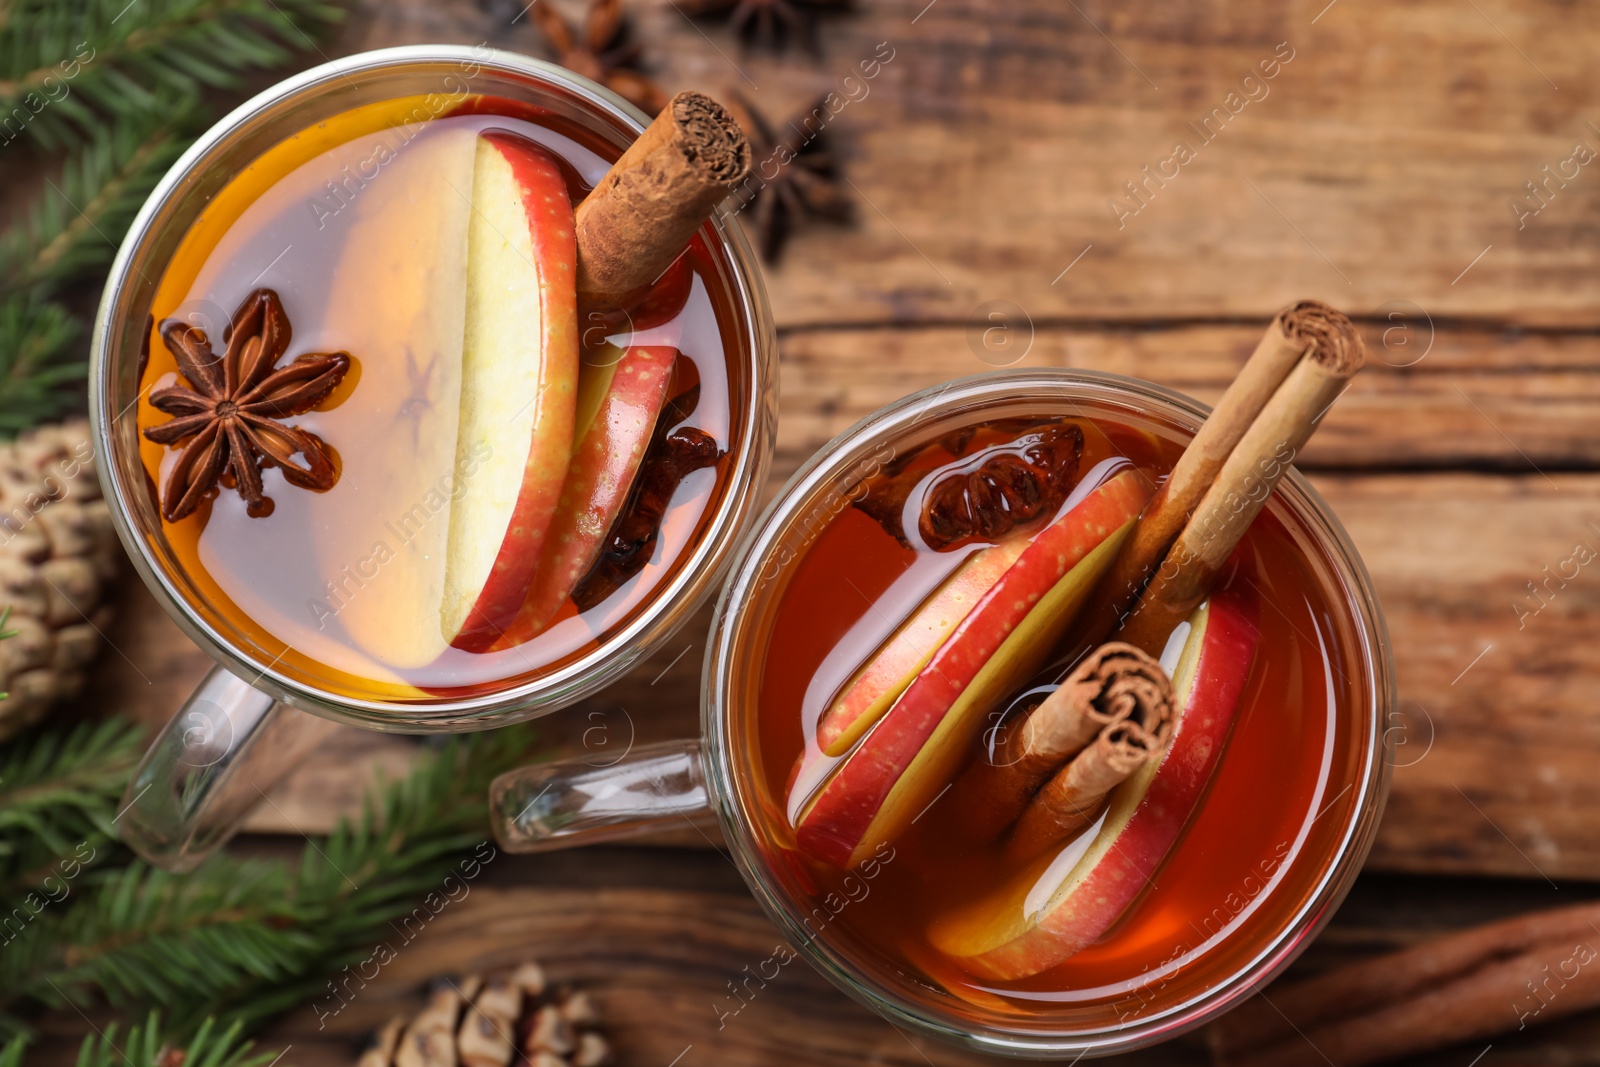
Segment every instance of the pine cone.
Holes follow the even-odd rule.
[[[397,1016],[376,1033],[358,1061],[358,1067],[599,1067],[610,1062],[610,1048],[599,1030],[600,1017],[596,1007],[585,993],[548,988],[542,968],[530,961],[505,974],[440,981],[432,990],[425,1008],[409,1020]]]
[[[0,741],[37,722],[57,699],[77,693],[109,619],[109,607],[101,603],[102,594],[120,566],[121,553],[96,476],[88,422],[77,420],[65,424],[39,427],[0,447],[0,607],[11,609],[5,626],[16,635],[0,641],[0,690],[9,694],[0,704]]]

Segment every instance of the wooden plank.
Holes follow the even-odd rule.
[[[1515,332],[1436,326],[1414,315],[1362,324],[1373,358],[1325,418],[1300,461],[1302,468],[1380,468],[1489,467],[1521,472],[1600,466],[1600,440],[1592,430],[1600,414],[1600,336]],[[1185,325],[1151,329],[1035,325],[1019,317],[998,326],[1011,340],[965,327],[794,330],[782,338],[781,410],[776,471],[783,478],[829,439],[872,411],[917,390],[997,368],[996,364],[1021,356],[1011,367],[1074,367],[1147,379],[1211,404],[1233,378],[1263,333],[1266,319],[1259,325]]]
[[[773,951],[778,935],[746,896],[711,889],[710,857],[620,858],[608,849],[581,876],[574,869],[529,883],[528,869],[511,857],[501,877],[443,914],[342,1012],[321,1026],[310,1008],[288,1016],[261,1036],[264,1047],[294,1046],[298,1067],[332,1067],[349,1062],[351,1041],[395,1013],[413,1011],[421,1002],[421,985],[438,974],[458,974],[538,956],[558,980],[586,987],[603,1007],[620,1063],[710,1063],[740,1066],[857,1062],[951,1066],[1008,1062],[974,1055],[936,1041],[909,1037],[842,996],[798,959],[720,1026],[714,1006],[734,1006],[726,986]],[[1548,890],[1506,883],[1363,876],[1330,927],[1278,982],[1282,983],[1478,923],[1548,905]],[[1516,1032],[1514,1012],[1508,1008],[1507,1033],[1490,1042],[1457,1046],[1408,1061],[1422,1067],[1460,1067],[1482,1053],[1479,1067],[1529,1063],[1600,1064],[1600,1018],[1593,1013]],[[1209,1065],[1203,1033],[1103,1062],[1131,1067]],[[639,884],[670,869],[683,884],[666,889]]]
[[[1593,561],[1600,548],[1600,480],[1592,475],[1523,476],[1437,475],[1425,478],[1323,477],[1313,478],[1347,528],[1371,571],[1388,618],[1399,675],[1405,746],[1397,757],[1393,793],[1371,863],[1391,869],[1492,873],[1547,880],[1600,877],[1600,855],[1593,846],[1593,828],[1600,815],[1600,784],[1593,772],[1600,747],[1600,721],[1593,711],[1600,659],[1593,637],[1600,622],[1600,579]]]
[[[622,855],[622,850],[599,850],[584,867],[533,873],[551,858],[504,858],[504,867],[435,921],[340,1012],[321,1021],[313,1007],[292,1013],[260,1035],[262,1048],[293,1046],[296,1067],[336,1067],[352,1062],[354,1042],[392,1015],[416,1011],[429,978],[503,966],[534,955],[557,980],[587,989],[601,1005],[621,1064],[722,1064],[729,1067],[856,1062],[953,1067],[1011,1062],[980,1057],[934,1040],[908,1037],[837,992],[798,959],[720,1026],[714,1006],[732,1007],[727,985],[772,953],[779,936],[748,897],[727,883],[727,864],[710,856]],[[1524,884],[1364,875],[1327,930],[1278,982],[1286,982],[1478,923],[1552,904],[1549,890]],[[1600,1016],[1590,1013],[1517,1032],[1509,1008],[1507,1032],[1492,1041],[1454,1047],[1408,1061],[1422,1067],[1493,1066],[1531,1063],[1600,1064]],[[1198,1067],[1210,1063],[1202,1034],[1191,1034],[1153,1049],[1103,1061],[1125,1067]],[[69,1063],[67,1041],[49,1042],[45,1064]]]
[[[1361,7],[1305,0],[1235,9],[1057,3],[1047,0],[894,0],[822,20],[823,63],[742,51],[720,22],[692,23],[666,0],[638,6],[637,28],[659,81],[667,88],[738,89],[778,123],[830,90],[852,101],[828,122],[857,206],[858,228],[815,227],[799,235],[768,282],[780,324],[964,321],[986,300],[1013,300],[1038,320],[1261,316],[1292,299],[1314,295],[1363,312],[1410,300],[1432,313],[1513,322],[1594,326],[1600,319],[1600,288],[1590,238],[1600,220],[1600,179],[1589,165],[1546,193],[1547,205],[1520,228],[1508,202],[1571,156],[1575,141],[1599,149],[1600,72],[1590,60],[1600,42],[1600,9],[1543,0],[1470,6],[1443,0]],[[449,39],[548,54],[518,3],[369,6],[329,52]],[[1242,101],[1241,80],[1280,51],[1294,56],[1206,142],[1191,124]],[[1133,181],[1145,183],[1145,206],[1129,217],[1108,206]],[[858,67],[885,42],[894,56],[871,81],[860,81]],[[1185,166],[1165,164],[1180,139],[1196,152]],[[1144,166],[1177,176],[1147,180]]]
[[[393,1015],[416,1011],[428,980],[535,957],[543,961],[555,980],[587,989],[601,1005],[622,1064],[667,1064],[691,1044],[679,1067],[714,1064],[730,1067],[850,1062],[922,1065],[907,1042],[797,959],[720,1029],[712,1004],[729,1005],[727,985],[771,953],[779,933],[760,915],[730,863],[721,856],[600,847],[583,853],[494,858],[464,898],[450,905],[410,943],[396,946],[396,958],[342,1010],[326,999],[282,1018],[256,1037],[259,1049],[290,1050],[283,1061],[296,1067],[347,1067],[365,1035]],[[1462,928],[1559,902],[1548,886],[1524,881],[1432,878],[1364,873],[1327,929],[1279,981],[1284,983]],[[1600,1064],[1600,1015],[1590,1014],[1497,1037],[1478,1067],[1536,1063]],[[29,1052],[37,1067],[70,1067],[86,1029],[81,1016],[64,1010],[38,1020],[43,1040]],[[1201,1067],[1210,1063],[1197,1034],[1146,1052],[1104,1062],[1127,1066]],[[916,1049],[938,1067],[1000,1062],[972,1056],[938,1042],[914,1038]],[[1483,1051],[1485,1041],[1409,1061],[1424,1067],[1462,1067]],[[1558,900],[1570,904],[1594,895],[1593,888],[1571,887]],[[90,1010],[102,1029],[113,1014]]]
[[[312,1006],[294,1012],[260,1038],[264,1046],[293,1045],[296,1067],[333,1067],[351,1062],[353,1044],[394,1014],[415,1012],[421,1004],[420,987],[432,977],[510,966],[531,956],[540,960],[555,981],[587,989],[601,1007],[618,1064],[714,1064],[747,1067],[865,1062],[894,1067],[971,1067],[1008,1062],[971,1053],[902,1030],[845,997],[797,957],[743,1003],[729,991],[777,951],[792,952],[746,894],[597,885],[590,888],[473,889],[469,897],[441,913],[411,944],[396,944],[396,958],[338,1014],[326,1014],[339,1003],[329,998],[321,1014]],[[1123,1062],[1185,1065],[1205,1062],[1197,1048],[1177,1060],[1171,1047]]]

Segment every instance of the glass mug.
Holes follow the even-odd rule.
[[[1373,841],[1389,783],[1385,725],[1396,703],[1391,654],[1379,606],[1360,558],[1328,507],[1297,471],[1290,470],[1267,507],[1307,550],[1336,613],[1334,653],[1355,700],[1331,703],[1315,808],[1300,821],[1300,842],[1261,896],[1276,920],[1228,928],[1221,942],[1170,970],[1131,975],[1099,1001],[1035,1013],[987,1009],[949,995],[855,940],[840,924],[819,920],[815,890],[808,900],[783,853],[787,819],[760,789],[756,710],[768,640],[784,580],[824,523],[860,494],[860,484],[886,460],[982,418],[1103,415],[1140,422],[1171,440],[1187,442],[1208,412],[1202,405],[1155,384],[1075,369],[983,374],[913,395],[870,416],[832,441],[800,469],[743,540],[718,605],[704,667],[701,739],[640,748],[603,767],[581,759],[534,765],[502,775],[491,788],[496,837],[511,851],[536,851],[589,843],[715,818],[746,882],[766,913],[798,951],[839,988],[895,1023],[991,1054],[1060,1059],[1125,1051],[1155,1043],[1200,1025],[1238,1003],[1287,966],[1327,922],[1353,882]]]
[[[134,221],[109,274],[94,332],[90,376],[90,410],[102,484],[120,537],[142,578],[178,626],[218,663],[156,739],[129,785],[120,822],[123,839],[144,857],[169,870],[190,869],[225,840],[266,793],[340,722],[380,731],[418,733],[475,731],[513,723],[565,707],[613,681],[652,652],[689,618],[714,587],[764,482],[776,423],[776,340],[760,272],[739,227],[714,216],[700,231],[722,283],[721,302],[735,321],[722,329],[729,358],[729,461],[723,486],[708,505],[698,534],[650,596],[601,637],[596,648],[559,663],[538,677],[481,695],[422,703],[387,702],[331,693],[286,670],[208,604],[194,582],[177,567],[148,487],[139,452],[140,353],[161,271],[191,225],[221,188],[268,148],[335,115],[377,101],[417,95],[450,102],[481,93],[537,105],[620,152],[642,132],[648,117],[607,89],[555,65],[484,47],[429,45],[386,49],[341,58],[281,82],[238,108],[203,135],[166,174]]]

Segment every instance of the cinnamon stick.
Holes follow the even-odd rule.
[[[1171,730],[1170,716],[1153,732],[1132,719],[1107,727],[1092,743],[1077,755],[1039,790],[1017,823],[1007,844],[1009,855],[1022,862],[1039,855],[1092,824],[1110,791],[1164,752]]]
[[[1223,468],[1223,464],[1296,365],[1315,347],[1343,350],[1359,342],[1346,316],[1320,301],[1306,300],[1290,305],[1277,314],[1253,352],[1147,506],[1100,586],[1100,604],[1077,632],[1076,648],[1100,643],[1117,628]]]
[[[976,761],[957,783],[954,804],[969,835],[978,840],[994,840],[1017,822],[1046,784],[1060,780],[1053,793],[1062,808],[1060,824],[1069,827],[1056,836],[1057,841],[1071,832],[1075,811],[1091,801],[1092,790],[1105,782],[1094,803],[1145,760],[1135,759],[1130,745],[1151,752],[1164,747],[1174,716],[1172,685],[1159,663],[1135,647],[1110,642],[1087,655],[1046,699],[1029,711],[1019,726],[997,737],[991,758]],[[1132,730],[1117,732],[1131,723]]]
[[[1288,323],[1296,337],[1310,337],[1309,347],[1238,438],[1142,592],[1120,627],[1119,639],[1158,654],[1173,629],[1203,601],[1223,565],[1292,463],[1324,414],[1365,361],[1365,347],[1348,317],[1325,305],[1303,301],[1275,320],[1275,330]],[[1137,537],[1146,520],[1142,517],[1130,540]]]
[[[1363,961],[1252,1000],[1214,1024],[1209,1034],[1215,1061],[1234,1067],[1266,1067],[1328,1061],[1347,1067],[1360,1067],[1470,1039],[1480,1039],[1568,1015],[1600,1004],[1600,903],[1589,903],[1525,915],[1442,937],[1403,951]]]
[[[576,209],[576,237],[578,257],[577,291],[583,307],[601,309],[625,306],[666,270],[733,186],[748,174],[752,155],[746,136],[728,110],[708,96],[694,91],[676,94]]]

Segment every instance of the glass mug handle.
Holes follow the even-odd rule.
[[[115,821],[122,840],[153,865],[176,873],[193,869],[235,833],[252,809],[336,727],[335,723],[279,703],[219,665],[214,667],[158,735],[132,777]]]
[[[528,766],[500,775],[490,786],[490,813],[496,838],[508,852],[538,852],[629,838],[686,824],[700,828],[716,823],[705,781],[699,741],[678,741],[640,747],[613,761],[597,762],[593,757],[566,759]]]

